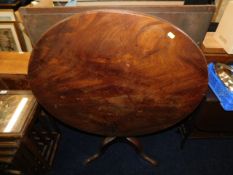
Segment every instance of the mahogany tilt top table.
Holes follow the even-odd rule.
[[[32,54],[29,67],[29,78],[32,90],[41,105],[55,117],[67,124],[84,131],[101,135],[118,137],[143,135],[156,132],[169,127],[183,119],[195,109],[204,95],[207,88],[207,65],[204,56],[196,44],[183,32],[173,25],[161,19],[134,12],[115,10],[97,10],[77,14],[62,21],[51,28],[42,37],[36,45]]]
[[[173,125],[193,111],[202,98],[207,87],[207,75],[206,62],[200,50],[188,36],[174,26],[160,19],[130,12],[122,11],[94,11],[78,14],[65,20],[56,25],[43,35],[33,51],[30,62],[29,71],[29,76],[31,87],[39,102],[44,107],[57,118],[67,124],[88,132],[110,136],[135,136],[155,132]]]

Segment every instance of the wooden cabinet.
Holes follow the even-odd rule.
[[[183,141],[181,145],[183,147],[186,140],[186,139],[190,138],[194,139],[211,138],[229,138],[229,137],[233,138],[233,112],[231,111],[224,111],[220,104],[220,103],[217,98],[211,90],[209,89],[205,99],[204,98],[202,102],[199,106],[194,113],[192,113],[188,119],[183,122],[183,123],[179,128],[183,137]]]

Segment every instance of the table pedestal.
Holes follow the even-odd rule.
[[[97,153],[86,159],[84,163],[87,164],[88,164],[95,160],[104,154],[104,153],[109,146],[117,142],[125,142],[129,144],[134,147],[134,148],[141,158],[150,163],[151,165],[155,166],[159,163],[157,161],[152,158],[151,158],[144,153],[143,147],[141,143],[137,138],[133,137],[106,137],[102,142],[100,148]]]

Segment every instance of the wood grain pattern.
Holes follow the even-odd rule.
[[[28,35],[29,35],[33,46],[39,40],[43,33],[47,31],[51,26],[64,19],[74,14],[92,10],[103,9],[127,10],[131,10],[150,15],[154,16],[159,17],[168,21],[178,27],[184,31],[197,43],[201,44],[208,29],[210,22],[215,11],[215,5],[145,5],[122,5],[118,3],[117,5],[113,5],[97,6],[93,5],[87,6],[65,7],[65,8],[60,7],[46,8],[39,8],[21,7],[19,10],[20,14],[22,17],[24,25]]]
[[[78,129],[92,133],[110,136],[135,136],[159,131],[175,124],[194,110],[201,100],[207,88],[207,66],[203,55],[200,50],[188,36],[172,25],[158,18],[132,12],[115,10],[98,10],[77,14],[59,23],[44,34],[37,44],[31,56],[29,68],[29,78],[32,90],[39,101],[50,113],[65,123]],[[176,37],[172,39],[168,36],[169,31]]]
[[[30,53],[28,52],[0,52],[0,74],[21,74],[26,75],[28,71],[28,65],[30,57]]]
[[[30,53],[28,52],[23,52],[21,53],[17,52],[0,52],[0,89],[13,90],[27,90],[31,88],[27,79],[28,65],[30,57]]]
[[[0,74],[0,89],[5,90],[29,90],[31,89],[30,86],[27,75],[15,74]]]

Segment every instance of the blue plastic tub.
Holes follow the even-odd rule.
[[[217,74],[215,72],[214,64],[212,63],[211,62],[208,66],[208,73],[209,81],[208,83],[210,87],[215,94],[219,100],[221,105],[225,111],[233,111],[233,92],[228,89],[219,78]]]

